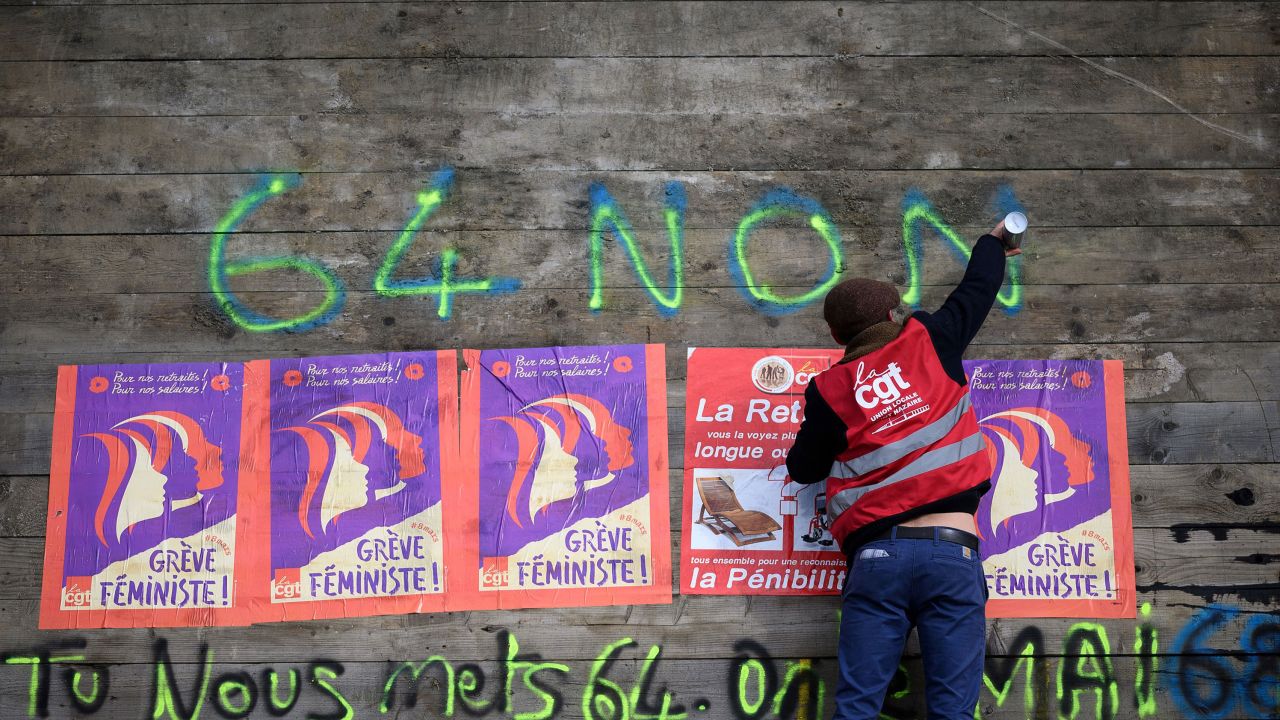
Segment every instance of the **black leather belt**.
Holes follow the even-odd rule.
[[[925,526],[921,527],[899,526],[887,530],[866,542],[871,542],[891,539],[895,537],[905,539],[936,539],[958,544],[969,548],[975,551],[979,551],[979,538],[973,534],[949,527]]]

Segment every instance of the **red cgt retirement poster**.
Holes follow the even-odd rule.
[[[760,594],[783,595],[838,594],[844,579],[845,559],[827,531],[823,483],[801,485],[789,481],[784,460],[802,420],[804,391],[812,377],[840,359],[840,350],[712,348],[691,348],[688,353],[682,553],[680,580],[682,594]]]

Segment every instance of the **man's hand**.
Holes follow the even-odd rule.
[[[1004,228],[1004,222],[1002,219],[989,234],[999,239],[1004,247],[1006,258],[1016,256],[1022,254],[1021,248],[1010,246],[1011,238]]]

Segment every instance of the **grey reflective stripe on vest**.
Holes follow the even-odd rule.
[[[983,450],[984,446],[984,439],[980,431],[957,442],[928,451],[886,479],[870,485],[848,488],[827,499],[827,513],[832,522],[865,494],[952,464]]]
[[[952,409],[936,420],[906,437],[848,461],[838,461],[832,465],[829,477],[847,479],[859,476],[897,461],[915,451],[933,444],[946,436],[960,421],[964,414],[971,406],[970,394],[966,391]]]

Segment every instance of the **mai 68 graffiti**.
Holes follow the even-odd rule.
[[[734,284],[749,305],[765,314],[792,313],[823,297],[845,271],[840,232],[830,214],[818,201],[781,186],[767,191],[742,217],[728,238],[726,264]],[[228,259],[227,244],[262,204],[300,186],[303,178],[298,173],[265,176],[258,185],[234,203],[214,227],[208,259],[208,284],[218,306],[238,327],[251,332],[288,331],[301,332],[327,324],[341,313],[346,298],[344,284],[333,269],[314,259],[294,256],[277,256]],[[681,311],[686,284],[684,231],[687,205],[684,185],[673,181],[665,186],[663,216],[669,247],[665,280],[644,257],[636,233],[617,199],[600,183],[590,184],[586,261],[589,287],[588,309],[597,313],[605,308],[604,258],[609,237],[622,248],[643,290],[661,315],[671,316]],[[397,268],[425,224],[448,199],[455,178],[453,168],[443,168],[416,194],[403,226],[371,279],[372,290],[386,299],[424,296],[435,299],[437,316],[444,321],[452,316],[457,296],[464,294],[492,295],[519,291],[522,281],[509,276],[462,277],[457,274],[458,250],[450,245],[441,250],[433,277],[398,279]],[[790,293],[763,281],[748,259],[752,233],[773,222],[799,222],[823,241],[826,267],[823,278],[807,291]],[[952,228],[920,190],[910,189],[902,200],[902,244],[906,272],[904,301],[916,307],[921,301],[925,234],[935,235],[962,262],[968,259],[969,243]],[[268,271],[288,271],[312,276],[323,291],[323,298],[302,313],[289,317],[273,317],[253,310],[230,288],[232,278]],[[1021,259],[1009,260],[1008,279],[997,300],[1006,312],[1013,314],[1022,308]],[[1010,188],[1001,186],[992,199],[995,218],[1023,208]]]
[[[328,657],[305,659],[284,666],[235,663],[236,651],[203,645],[177,650],[161,637],[139,661],[108,664],[93,660],[94,648],[85,640],[56,640],[41,648],[0,653],[0,662],[13,674],[0,679],[11,692],[0,695],[0,715],[6,718],[80,717],[107,711],[106,716],[177,720],[259,717],[322,719],[476,717],[546,720],[566,716],[591,720],[819,720],[831,711],[834,663],[820,658],[777,658],[762,642],[749,638],[724,638],[721,659],[673,661],[664,669],[665,647],[625,637],[599,642],[590,661],[561,661],[547,658],[505,629],[485,627],[497,641],[492,655],[479,662],[459,661],[442,650],[400,662],[350,662]],[[1275,717],[1280,711],[1280,623],[1273,614],[1217,604],[1202,608],[1180,627],[1171,645],[1164,646],[1149,605],[1143,604],[1134,628],[1081,621],[1068,628],[1060,643],[1049,643],[1040,627],[1027,625],[1000,651],[989,650],[976,720],[989,716],[1066,720],[1170,717],[1221,719]],[[880,716],[884,720],[923,718],[922,690],[905,664],[899,668]],[[691,663],[698,668],[699,677],[688,678]]]

